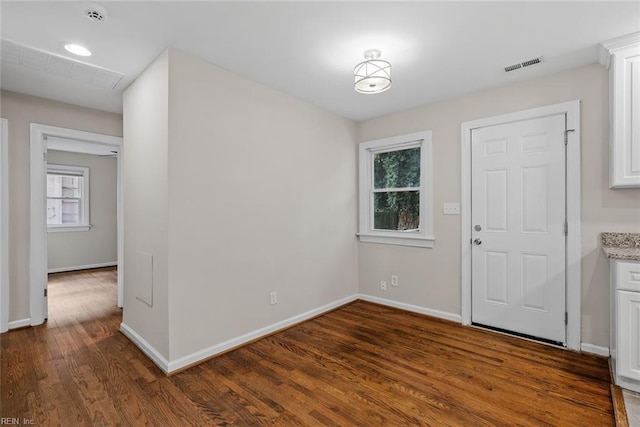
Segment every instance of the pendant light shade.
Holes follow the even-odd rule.
[[[365,94],[374,94],[383,92],[389,89],[391,85],[391,65],[389,62],[379,59],[381,54],[380,50],[371,49],[364,52],[365,61],[358,64],[354,69],[354,87],[357,92]]]

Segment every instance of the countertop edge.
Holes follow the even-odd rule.
[[[640,248],[629,248],[607,247],[603,246],[602,248],[607,258],[612,259],[624,260],[635,261],[640,261]]]

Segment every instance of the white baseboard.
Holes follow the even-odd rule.
[[[338,300],[320,307],[259,329],[193,353],[170,362],[168,372],[172,372],[206,359],[262,337],[286,328],[292,326],[356,300],[357,296],[354,295]]]
[[[121,323],[120,330],[126,336],[137,346],[165,373],[171,373],[202,361],[283,329],[287,328],[359,299],[408,311],[419,313],[459,323],[463,320],[460,315],[395,301],[364,294],[355,294],[320,307],[248,333],[198,351],[169,362],[152,346],[125,323]],[[609,356],[609,348],[586,343],[581,343],[581,351],[607,357]],[[10,329],[15,327],[26,326],[30,325],[30,319],[26,319],[10,323]]]
[[[409,304],[386,299],[364,294],[357,294],[358,299],[396,308],[408,311],[414,312],[431,316],[459,323],[461,323],[462,319],[461,315],[441,311],[437,310]]]
[[[54,268],[50,268],[46,271],[49,273],[54,273],[72,271],[100,268],[107,267],[117,266],[117,262],[106,262],[104,263],[100,263],[85,265]]]
[[[602,356],[608,357],[610,354],[609,348],[595,345],[587,343],[581,343],[581,351],[583,352],[590,353]]]
[[[161,369],[166,373],[171,373],[189,366],[247,343],[302,322],[349,303],[358,299],[357,295],[352,295],[298,315],[223,342],[203,349],[172,361],[168,361],[154,348],[131,328],[122,322],[119,330],[135,344]]]
[[[357,294],[358,298],[363,300],[410,311],[432,316],[460,323],[462,319],[460,315],[440,311],[386,299],[364,294]],[[581,343],[581,351],[607,357],[610,355],[609,348],[586,343]]]
[[[9,330],[19,328],[30,326],[31,326],[31,319],[29,318],[25,318],[27,319],[22,319],[14,321],[9,322],[8,328]]]
[[[169,362],[152,346],[131,328],[123,322],[120,324],[120,331],[128,338],[162,370],[167,374],[169,371]]]

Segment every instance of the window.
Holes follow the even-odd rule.
[[[431,131],[423,132],[361,143],[359,147],[360,215],[359,239],[363,242],[380,243],[424,247],[433,247],[432,178]]]
[[[88,231],[90,227],[89,222],[89,169],[85,167],[49,164],[47,170],[47,221],[48,231]]]

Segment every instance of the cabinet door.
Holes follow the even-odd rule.
[[[640,43],[617,50],[613,53],[610,72],[611,88],[611,145],[610,188],[640,187],[640,116],[638,112],[640,108]]]
[[[617,359],[618,375],[633,379],[640,380],[640,292],[617,291],[618,314],[617,355]]]

